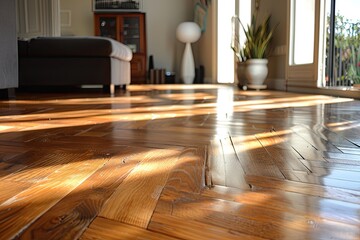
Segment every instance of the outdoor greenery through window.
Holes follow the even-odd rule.
[[[335,2],[335,10],[331,11],[330,2],[327,4],[327,38],[326,61],[326,74],[324,83],[326,87],[349,87],[355,84],[360,84],[360,22],[358,18],[358,10],[360,7],[360,1],[356,0],[342,0]],[[331,14],[334,14],[334,31],[331,35]],[[333,48],[333,58],[330,57],[331,52],[330,45],[331,47],[330,41],[332,36],[334,37]],[[330,62],[332,58],[332,65]]]

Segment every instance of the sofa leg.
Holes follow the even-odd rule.
[[[0,89],[0,99],[3,100],[3,99],[6,100],[11,100],[16,99],[15,88],[10,88],[8,89]]]
[[[110,86],[110,94],[113,95],[115,94],[115,86],[116,85],[112,84]]]
[[[109,84],[111,85],[103,85],[103,92],[106,93],[110,93],[112,95],[116,94],[115,93],[115,85],[113,84]]]
[[[119,86],[120,85],[116,86],[113,84],[109,84],[111,85],[103,85],[103,92],[105,93],[110,92],[111,95],[114,95],[117,89],[118,91],[120,88],[125,91],[126,91],[127,87],[127,85],[126,84]]]
[[[103,93],[110,93],[112,96],[115,92],[115,87],[112,83],[111,85],[103,85]]]

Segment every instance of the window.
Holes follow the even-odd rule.
[[[235,0],[229,0],[225,1],[218,1],[217,24],[217,73],[218,71],[217,78],[219,83],[234,83],[234,54],[230,46],[231,42],[232,30],[231,19],[235,14]]]
[[[242,22],[245,26],[251,21],[251,0],[224,0],[218,1],[217,12],[217,79],[219,83],[234,83],[235,73],[235,62],[234,53],[231,48],[232,32],[232,27],[231,20],[234,15],[239,14],[240,18]],[[241,35],[241,40],[244,41],[244,37],[245,36]],[[238,9],[236,9],[238,5]]]
[[[314,45],[315,23],[315,0],[291,0],[291,19],[290,52],[290,65],[310,64],[314,62]]]

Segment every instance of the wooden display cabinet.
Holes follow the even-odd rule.
[[[116,40],[128,46],[132,49],[133,53],[133,58],[131,62],[131,84],[142,84],[146,83],[147,74],[146,69],[146,42],[145,13],[119,12],[114,13],[95,13],[95,36],[101,36],[108,37]]]

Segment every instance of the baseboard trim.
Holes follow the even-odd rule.
[[[268,89],[283,91],[286,91],[286,80],[281,78],[268,78],[265,83],[268,85]]]
[[[352,98],[356,99],[360,99],[360,90],[356,89],[348,88],[344,89],[340,89],[320,88],[314,88],[308,87],[310,88],[304,87],[290,87],[290,85],[287,89],[288,92],[293,92],[304,93],[315,94],[328,95],[338,97]]]

